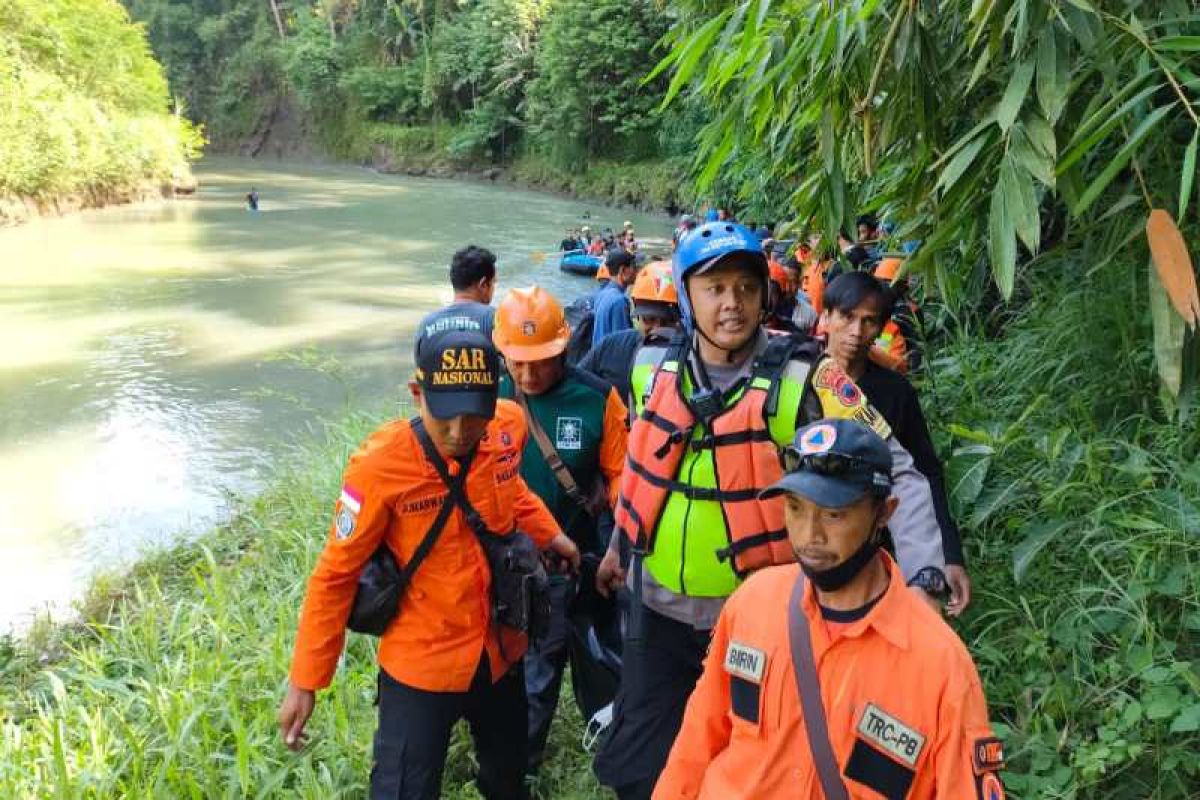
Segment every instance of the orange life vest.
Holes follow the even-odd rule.
[[[783,499],[759,500],[758,494],[783,476],[778,447],[769,433],[767,417],[775,411],[779,381],[789,362],[797,355],[820,356],[816,343],[791,336],[776,336],[761,355],[737,399],[706,421],[699,419],[684,395],[679,371],[686,368],[688,351],[685,341],[674,341],[656,372],[644,409],[630,430],[626,466],[621,478],[619,499],[615,514],[616,526],[639,553],[652,554],[659,520],[670,492],[680,493],[691,499],[721,502],[729,546],[717,553],[741,577],[761,567],[792,562],[794,557],[786,536]],[[678,471],[687,447],[712,449],[717,487],[697,487],[678,479]],[[694,437],[698,426],[703,436]]]

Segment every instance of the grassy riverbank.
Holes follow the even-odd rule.
[[[361,797],[365,791],[375,714],[372,640],[354,635],[333,689],[321,695],[310,729],[312,742],[303,754],[292,755],[280,744],[273,716],[283,690],[303,585],[324,539],[330,505],[338,489],[341,464],[378,419],[358,414],[326,429],[324,437],[302,448],[268,491],[246,505],[234,520],[196,543],[145,559],[126,577],[99,580],[83,606],[83,622],[71,626],[35,629],[29,639],[0,648],[0,798],[234,797]],[[598,797],[577,746],[576,722],[556,726],[553,757],[544,774],[542,797]],[[471,767],[470,745],[460,730],[448,761],[446,797],[477,797],[467,785]]]
[[[497,165],[470,152],[456,149],[455,143],[461,136],[461,129],[450,125],[403,126],[386,123],[359,123],[340,121],[338,125],[327,127],[318,137],[318,146],[332,157],[370,166],[384,172],[439,177],[481,178],[511,183],[525,188],[544,190],[577,198],[650,211],[674,211],[694,205],[697,200],[686,157],[660,157],[630,162],[621,162],[598,159],[566,169],[546,155],[528,152]]]
[[[977,659],[998,727],[1008,741],[1010,797],[1180,800],[1194,796],[1200,773],[1194,754],[1200,746],[1200,509],[1200,438],[1195,421],[1179,426],[1158,410],[1145,315],[1110,311],[1144,307],[1128,288],[1144,285],[1144,266],[1111,265],[1085,282],[1052,279],[1057,267],[1049,264],[1021,312],[994,310],[956,319],[930,308],[944,329],[922,397],[948,461],[955,510],[967,534],[976,602],[958,629]],[[283,686],[303,583],[319,550],[342,462],[377,419],[359,414],[332,426],[296,454],[269,491],[247,504],[234,521],[192,545],[148,559],[128,577],[98,583],[80,625],[40,630],[0,656],[0,797],[348,797],[361,795],[368,771],[374,673],[370,640],[354,637],[334,688],[321,696],[308,750],[294,757],[279,745],[273,717]],[[578,720],[556,726],[553,758],[539,788],[544,798],[601,797],[577,744]],[[460,735],[449,760],[446,796],[466,798],[471,749]]]
[[[186,120],[167,112],[167,86],[160,67],[151,56],[143,30],[133,24],[117,0],[13,0],[0,7],[0,97],[4,98],[4,111],[0,115],[0,224],[19,222],[38,213],[51,213],[130,200],[194,186],[187,163],[197,155],[202,138]]]

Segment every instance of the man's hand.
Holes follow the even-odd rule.
[[[952,617],[956,617],[962,614],[971,603],[971,590],[972,586],[970,578],[964,566],[960,565],[947,565],[945,571],[948,586],[950,590],[950,599],[946,606],[946,614]]]
[[[572,571],[577,573],[581,563],[581,556],[577,547],[571,539],[564,534],[560,533],[550,542],[548,548],[570,564]]]
[[[278,719],[281,735],[287,747],[294,751],[300,750],[305,744],[307,737],[303,731],[313,711],[315,703],[315,692],[299,688],[289,683],[288,690],[278,712]]]
[[[942,608],[938,598],[930,594],[921,587],[913,585],[907,588],[914,593],[932,609],[940,615],[942,612]]]
[[[609,597],[612,592],[620,588],[626,580],[625,571],[621,568],[618,554],[616,550],[608,550],[597,567],[596,578],[596,590],[602,597]]]

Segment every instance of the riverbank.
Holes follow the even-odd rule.
[[[142,26],[132,23],[127,12],[116,0],[13,0],[0,18],[0,97],[4,97],[4,113],[0,115],[0,226],[17,224],[38,217],[195,190],[188,164],[198,156],[204,141],[201,130],[168,108],[169,91],[160,66],[151,56]]]
[[[1152,369],[1149,354],[1132,356],[1122,342],[1145,340],[1147,320],[1125,317],[1118,325],[1093,310],[1115,303],[1144,265],[1121,265],[1081,287],[1056,277],[1073,272],[1049,261],[1028,307],[1007,317],[1003,335],[992,338],[971,318],[950,325],[934,306],[927,310],[935,326],[943,325],[921,396],[946,464],[954,513],[964,528],[976,599],[956,628],[976,658],[998,733],[1006,739],[1008,796],[1033,800],[1046,797],[1181,800],[1192,796],[1200,770],[1191,755],[1200,744],[1200,585],[1200,516],[1193,499],[1200,488],[1200,434],[1195,421],[1179,427],[1142,402]],[[304,581],[319,550],[342,463],[380,416],[359,414],[325,428],[287,462],[265,493],[247,502],[234,520],[196,543],[146,560],[126,577],[98,582],[79,625],[43,628],[22,642],[9,642],[0,660],[0,796],[36,796],[54,786],[60,796],[327,796],[361,794],[368,770],[374,674],[371,641],[354,636],[334,687],[322,694],[306,753],[292,757],[279,745],[272,716],[282,692]],[[566,724],[555,724],[552,760],[539,786],[542,798],[601,798],[577,740],[578,724],[564,692]],[[466,797],[471,750],[460,732],[450,755],[445,797]]]
[[[318,146],[310,141],[269,138],[266,146],[255,149],[281,157],[293,152],[310,153],[317,147],[333,159],[349,161],[387,174],[486,181],[552,193],[564,197],[651,212],[678,213],[681,209],[694,207],[697,200],[686,157],[660,158],[629,162],[598,160],[574,167],[563,167],[544,155],[528,151],[507,162],[493,163],[453,148],[459,131],[453,126],[400,126],[381,123],[363,123],[345,126],[325,135]]]
[[[307,750],[294,756],[280,744],[273,716],[284,688],[297,615],[309,571],[322,545],[345,459],[382,416],[360,412],[328,426],[290,457],[266,492],[245,502],[233,520],[195,542],[149,556],[126,575],[96,579],[75,624],[36,627],[26,639],[0,643],[0,797],[132,797],[165,796],[353,797],[365,795],[374,718],[374,644],[370,638],[353,635],[332,689],[321,693]],[[600,798],[578,745],[579,721],[564,691],[564,723],[556,723],[549,762],[541,777],[541,797]],[[465,730],[459,730],[449,758],[444,798],[475,797],[467,785],[472,766]]]
[[[138,203],[160,202],[194,194],[198,186],[196,179],[190,173],[174,182],[141,181],[132,184],[96,188],[82,192],[53,195],[44,198],[25,196],[0,196],[0,228],[24,224],[39,218],[62,216],[85,210]]]

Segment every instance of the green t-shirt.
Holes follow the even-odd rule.
[[[530,411],[536,418],[573,476],[581,491],[586,497],[600,474],[600,454],[604,431],[606,404],[612,387],[601,379],[569,366],[562,380],[552,389],[544,394],[526,397]],[[542,499],[568,536],[585,552],[603,553],[607,543],[599,542],[595,521],[565,492],[530,432],[522,456],[521,475],[534,493]],[[510,399],[515,395],[512,379],[505,374],[500,384],[500,397]]]

